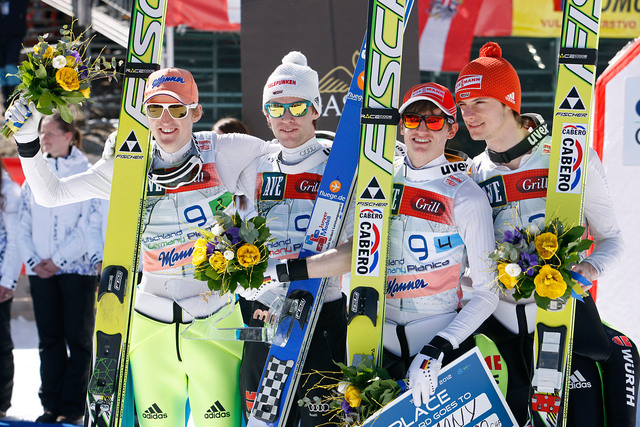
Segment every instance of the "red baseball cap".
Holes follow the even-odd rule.
[[[411,88],[405,95],[403,99],[403,102],[399,110],[400,114],[402,114],[408,106],[415,102],[423,100],[431,101],[446,114],[452,117],[456,121],[457,111],[457,106],[450,91],[445,87],[436,83],[432,83],[430,82],[417,85]]]
[[[147,103],[151,97],[158,95],[166,95],[176,99],[179,102],[185,105],[198,104],[198,89],[192,74],[187,70],[176,68],[165,68],[154,72],[148,77],[145,89],[144,98],[144,103]]]

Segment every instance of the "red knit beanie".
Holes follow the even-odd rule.
[[[520,114],[521,100],[521,90],[519,78],[513,66],[502,57],[502,51],[499,45],[493,42],[488,42],[481,48],[479,57],[465,66],[460,73],[455,86],[455,94],[456,102],[478,97],[490,97],[498,100]]]

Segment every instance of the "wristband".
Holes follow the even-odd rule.
[[[430,342],[430,343],[424,346],[420,353],[438,360],[442,361],[444,355],[454,350],[451,343],[446,339],[438,335],[436,335]]]
[[[305,280],[309,279],[308,275],[306,259],[302,258],[303,259],[291,259],[284,263],[276,265],[276,271],[279,282],[287,282]]]
[[[17,143],[17,150],[20,157],[27,158],[31,158],[35,156],[39,152],[41,148],[39,138],[37,138],[31,142],[25,143]]]

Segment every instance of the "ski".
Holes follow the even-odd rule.
[[[275,332],[254,404],[248,423],[248,427],[261,426],[279,426],[285,423],[292,405],[295,400],[295,394],[324,297],[326,279],[310,279],[303,281],[295,281],[290,283],[284,304],[285,310],[280,316],[280,321]],[[303,245],[299,254],[299,258],[307,257],[327,250],[335,246],[341,231],[345,212],[351,198],[357,163],[359,123],[358,116],[362,98],[362,88],[358,85],[364,71],[364,44],[358,59],[328,160],[320,184]]]
[[[143,95],[147,76],[159,68],[164,30],[164,22],[167,0],[133,0],[131,22],[123,85],[123,92],[116,144],[114,167],[103,262],[104,267],[99,283],[93,348],[92,371],[88,387],[85,426],[114,427],[133,425],[133,419],[123,419],[129,359],[129,343],[134,299],[139,271],[140,241],[144,216],[144,202],[147,190],[147,176],[150,158],[150,138],[147,120],[143,112]]]
[[[601,8],[601,0],[567,0],[564,4],[563,21],[558,64],[558,80],[556,90],[545,216],[547,222],[557,218],[569,227],[583,224],[584,187],[588,161],[591,108],[595,79]],[[533,412],[533,426],[565,426],[567,422],[567,411],[571,366],[575,298],[569,298],[567,302],[554,300],[548,311],[537,307],[536,328],[534,334],[534,363],[533,392],[531,400]]]
[[[351,288],[348,309],[347,348],[347,363],[353,366],[357,365],[365,358],[372,358],[376,364],[380,362],[382,351],[382,329],[384,321],[386,290],[386,266],[393,183],[393,163],[396,141],[396,127],[399,121],[398,109],[404,26],[413,2],[407,1],[371,0],[369,4],[369,18],[365,76],[361,117],[360,148],[356,194],[356,209],[353,242]]]

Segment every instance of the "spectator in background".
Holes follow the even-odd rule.
[[[212,131],[218,134],[234,133],[238,133],[249,134],[249,131],[246,125],[240,120],[236,118],[230,117],[226,117],[218,120],[212,127]]]
[[[18,70],[17,65],[23,40],[26,33],[26,14],[29,1],[25,0],[0,0],[0,85],[4,102],[5,110],[10,105],[10,98],[15,88],[20,82],[18,78],[14,76],[7,76],[7,74],[16,74]]]
[[[54,208],[46,208],[35,203],[31,188],[26,182],[22,189],[20,208],[20,250],[29,278],[39,339],[41,385],[39,393],[44,412],[35,422],[50,423],[55,422],[82,423],[91,356],[94,319],[94,296],[96,288],[96,272],[87,255],[88,238],[86,223],[92,201],[82,202]],[[45,158],[51,169],[60,178],[86,171],[91,166],[81,149],[81,136],[73,123],[68,124],[57,114],[43,118],[39,130],[39,136]]]
[[[18,212],[20,193],[19,185],[12,181],[8,173],[0,166],[0,419],[6,417],[6,413],[11,404],[14,371],[13,346],[10,329],[11,309],[15,286],[19,276],[22,263],[18,250]]]

